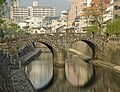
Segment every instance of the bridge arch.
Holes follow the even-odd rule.
[[[53,59],[57,57],[56,55],[57,47],[51,42],[46,39],[42,39],[36,38],[31,42],[35,43],[36,42],[41,43],[48,47],[48,48],[51,52],[53,55]]]
[[[67,48],[71,48],[74,43],[80,41],[84,42],[91,48],[93,53],[93,57],[91,58],[95,58],[96,57],[96,53],[99,51],[102,51],[102,49],[98,42],[95,41],[95,40],[88,37],[78,37],[73,40],[74,41],[69,42],[68,46],[67,47]]]

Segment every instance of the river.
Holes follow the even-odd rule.
[[[53,62],[52,53],[49,52],[51,51],[45,51],[45,53],[43,52],[37,59],[33,61],[28,65],[26,67],[26,73],[28,76],[31,82],[35,88],[38,92],[120,92],[120,82],[119,84],[120,79],[120,75],[117,74],[102,68],[98,67],[88,64],[81,60],[75,55],[71,55],[73,59],[69,59],[65,61],[65,67],[61,67],[53,65]]]

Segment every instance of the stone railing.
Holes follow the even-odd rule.
[[[109,37],[109,41],[111,41],[120,42],[120,37]]]

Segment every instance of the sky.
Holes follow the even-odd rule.
[[[59,16],[62,10],[69,10],[70,6],[70,0],[38,0],[40,6],[41,5],[49,5],[55,7],[56,11],[56,16]],[[28,6],[32,5],[32,1],[34,0],[19,0],[20,2],[20,6]]]

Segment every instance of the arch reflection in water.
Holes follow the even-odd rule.
[[[26,72],[31,82],[35,88],[36,89],[40,89],[46,86],[51,80],[53,76],[53,65],[52,61],[48,61],[47,59],[47,61],[43,60],[36,60],[32,61],[27,67],[26,65]]]
[[[82,41],[78,41],[78,42],[73,43],[71,48],[76,50],[90,57],[93,57],[93,53],[94,53],[92,49],[89,45]]]
[[[91,79],[93,75],[93,66],[91,65],[89,65],[85,62],[79,59],[76,59],[77,61],[74,60],[74,62],[68,62],[65,64],[65,68],[66,76],[68,80],[70,83],[71,84],[74,86],[85,86]]]

